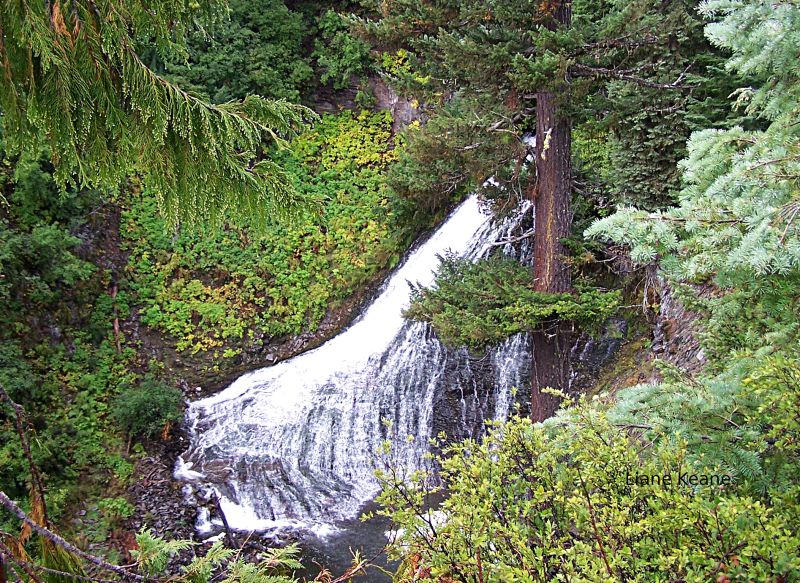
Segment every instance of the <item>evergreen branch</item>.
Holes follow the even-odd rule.
[[[679,75],[672,83],[660,83],[623,71],[599,67],[592,67],[580,64],[572,64],[569,68],[569,73],[579,77],[585,77],[613,79],[630,82],[641,86],[659,89],[680,90],[692,90],[696,86],[682,84],[689,70],[694,63],[690,63]]]
[[[47,574],[73,579],[79,581],[84,581],[94,583],[117,583],[116,580],[98,578],[75,574],[51,568],[35,563],[23,560],[18,557],[14,556],[12,551],[0,541],[0,554],[4,554],[11,557],[11,560],[20,566],[32,579],[38,583],[42,583],[42,580],[36,575],[35,571],[37,570]]]
[[[2,561],[3,557],[7,558],[7,560],[21,568],[31,579],[35,583],[44,583],[42,579],[38,576],[32,568],[34,565],[23,560],[14,555],[14,554],[0,539],[0,569],[4,569]],[[4,576],[5,572],[0,573],[0,577]]]
[[[788,156],[767,160],[746,168],[745,172],[751,172],[754,170],[771,165],[778,164],[784,162],[792,161],[796,161],[800,160],[800,155],[795,155],[791,156]]]
[[[636,40],[627,40],[634,35],[628,35],[612,39],[606,39],[591,43],[586,43],[581,47],[580,52],[589,53],[593,53],[600,49],[634,49],[658,44],[663,41],[659,37],[653,34],[646,34],[643,38]]]
[[[785,220],[786,224],[779,240],[781,244],[784,244],[786,237],[793,222],[800,211],[800,201],[795,200],[785,205],[780,210],[777,218]]]
[[[62,188],[72,184],[97,188],[116,187],[132,173],[139,173],[154,192],[169,222],[223,222],[233,212],[264,222],[271,216],[289,217],[308,205],[303,195],[295,190],[287,174],[264,154],[265,149],[298,133],[306,122],[316,117],[308,108],[252,96],[240,102],[213,104],[187,93],[147,68],[134,51],[140,30],[152,35],[160,53],[181,52],[185,30],[197,27],[197,17],[212,21],[221,19],[226,4],[220,0],[170,3],[166,2],[75,0],[66,16],[71,22],[67,27],[60,5],[54,2],[43,10],[21,2],[0,1],[2,17],[0,40],[0,65],[3,69],[0,92],[7,149],[14,154],[49,149],[56,169],[55,177]]]
[[[683,224],[690,222],[696,222],[704,224],[743,224],[746,222],[741,219],[705,219],[697,217],[680,217],[670,216],[663,214],[654,214],[656,213],[643,216],[633,216],[629,218],[641,221],[664,221]]]

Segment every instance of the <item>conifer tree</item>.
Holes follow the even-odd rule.
[[[712,42],[732,52],[727,67],[753,81],[753,85],[736,91],[736,106],[743,108],[749,123],[726,130],[707,129],[693,133],[688,144],[688,156],[682,163],[684,186],[677,205],[665,211],[650,212],[632,207],[621,207],[615,214],[591,226],[586,235],[629,245],[632,258],[642,264],[656,261],[671,279],[682,282],[713,281],[724,294],[704,304],[711,312],[710,329],[728,331],[717,336],[729,338],[726,346],[717,346],[717,351],[764,348],[798,341],[796,288],[800,273],[800,186],[800,78],[796,62],[800,49],[800,7],[794,2],[775,4],[757,0],[740,1],[710,0],[702,5],[703,12],[718,19],[705,30]]]
[[[795,61],[800,48],[800,5],[794,2],[775,4],[757,0],[708,0],[700,8],[716,21],[705,28],[711,41],[731,52],[727,67],[753,81],[735,93],[737,107],[744,111],[744,124],[726,130],[706,129],[693,133],[688,144],[688,156],[682,164],[684,186],[676,206],[655,212],[627,206],[589,228],[586,235],[628,245],[632,258],[641,264],[656,263],[690,307],[706,312],[702,342],[710,361],[705,375],[695,379],[675,370],[662,371],[662,383],[636,386],[618,394],[617,422],[639,424],[654,433],[691,436],[700,455],[763,491],[785,483],[797,485],[796,465],[787,470],[782,460],[797,464],[798,347],[800,343],[800,307],[796,296],[800,277],[800,230],[796,221],[800,211],[800,78]],[[690,284],[713,284],[713,293],[697,298]],[[770,454],[777,458],[765,463]]]
[[[163,68],[166,76],[185,90],[194,90],[214,103],[220,103],[254,94],[269,98],[283,98],[295,103],[301,101],[301,91],[313,75],[311,59],[303,45],[304,39],[310,32],[301,13],[288,8],[283,0],[229,0],[230,18],[210,35],[198,30],[188,40],[188,62],[164,63]],[[154,66],[150,67],[160,72],[160,68]]]
[[[212,105],[180,89],[144,66],[136,51],[150,45],[164,58],[185,55],[186,34],[201,27],[218,25],[228,14],[224,0],[188,0],[145,2],[141,0],[90,0],[31,2],[20,0],[1,0],[0,5],[0,104],[6,149],[12,154],[49,152],[56,169],[55,176],[62,187],[69,184],[93,187],[115,187],[131,173],[138,173],[159,198],[163,212],[170,222],[221,221],[232,214],[243,213],[258,220],[292,211],[304,202],[281,169],[265,155],[265,149],[296,133],[311,112],[302,107],[252,96],[240,101]]]
[[[502,175],[509,164],[508,156],[496,156],[498,135],[518,134],[535,126],[535,178],[523,189],[536,203],[534,286],[537,292],[562,293],[571,289],[570,272],[563,241],[570,234],[572,217],[570,203],[573,192],[571,133],[573,119],[589,108],[592,97],[603,96],[609,82],[622,82],[664,91],[682,88],[687,73],[680,70],[672,80],[665,80],[666,58],[652,59],[652,46],[662,46],[664,54],[675,41],[664,14],[647,2],[549,0],[544,2],[501,0],[491,2],[449,1],[432,3],[414,0],[381,3],[381,20],[360,23],[362,30],[384,44],[407,44],[414,50],[434,87],[446,101],[470,104],[462,108],[467,118],[453,122],[451,132],[439,122],[432,125],[449,142],[457,135],[464,141],[450,145],[455,159],[462,159],[465,150],[482,159],[475,167],[493,170],[477,180],[468,180],[473,173],[463,171],[458,182],[439,180],[448,187],[440,193],[449,196],[479,185],[495,172]],[[547,387],[566,389],[569,334],[555,320],[534,333],[533,417],[540,421],[553,413],[559,401],[540,392]],[[418,179],[441,166],[424,161],[417,172],[406,171],[404,177],[412,192],[417,185],[430,185],[434,180]],[[527,149],[516,147],[513,177],[518,178]],[[409,153],[415,153],[415,136],[411,133]],[[468,124],[471,132],[458,131]]]

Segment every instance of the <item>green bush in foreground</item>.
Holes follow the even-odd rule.
[[[689,438],[715,432],[725,420],[687,417],[680,426],[664,424],[663,419],[679,417],[680,403],[658,403],[651,409],[639,406],[635,424],[625,420],[631,408],[609,412],[604,405],[581,403],[540,426],[520,417],[494,426],[488,437],[479,442],[470,440],[450,446],[441,458],[443,487],[431,486],[430,475],[422,471],[406,477],[391,469],[379,472],[384,489],[379,498],[384,511],[400,528],[391,552],[403,561],[397,580],[403,582],[425,578],[436,581],[490,582],[575,581],[718,581],[796,581],[800,576],[800,489],[798,483],[797,419],[773,416],[800,404],[797,391],[789,392],[774,378],[794,378],[798,364],[778,360],[765,363],[744,377],[739,402],[749,397],[749,408],[735,407],[729,427],[741,426],[743,433],[764,436],[743,442],[734,432],[714,445],[719,449],[748,448],[755,453],[764,476],[783,475],[764,488],[762,480],[749,480],[727,471],[714,455],[697,447]],[[436,513],[428,509],[428,501],[443,488],[449,494]]]

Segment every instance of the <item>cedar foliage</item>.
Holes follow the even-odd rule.
[[[216,224],[237,213],[265,221],[272,217],[287,215],[305,203],[280,167],[263,154],[265,149],[295,134],[311,113],[305,108],[256,96],[214,105],[185,92],[144,66],[136,51],[150,43],[163,59],[175,54],[185,56],[185,35],[199,26],[216,24],[226,17],[226,4],[218,0],[163,2],[83,0],[34,4],[17,0],[4,0],[0,5],[2,83],[0,93],[6,147],[11,154],[48,152],[55,166],[56,182],[63,188],[71,184],[100,188],[116,187],[132,172],[139,173],[157,194],[163,212],[172,225],[202,221]]]

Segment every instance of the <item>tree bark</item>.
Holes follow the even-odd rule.
[[[569,120],[558,115],[555,95],[549,91],[537,92],[536,171],[536,187],[534,192],[535,208],[534,265],[535,289],[542,292],[559,293],[568,291],[571,287],[570,271],[564,260],[566,251],[561,241],[570,235],[571,221],[570,199],[571,195],[571,141]]]
[[[569,235],[572,218],[570,204],[572,185],[570,120],[559,112],[558,96],[548,89],[536,93],[536,183],[532,194],[535,204],[534,263],[534,290],[549,293],[561,293],[571,290],[571,280],[569,267],[564,260],[566,251],[561,241]],[[552,323],[548,330],[540,330],[533,333],[533,370],[531,404],[531,416],[534,421],[541,421],[551,416],[558,409],[559,398],[540,392],[545,388],[566,389],[568,379],[569,335],[566,329],[557,323]],[[571,16],[571,0],[556,0],[553,5],[553,19],[549,28],[569,27]]]
[[[532,333],[532,348],[533,352],[532,369],[531,419],[536,422],[540,422],[552,416],[559,407],[560,400],[557,396],[541,392],[547,388],[566,390],[568,386],[570,365],[569,358],[569,353],[571,334],[567,328],[559,323],[554,323],[551,329],[545,330],[537,330]]]

